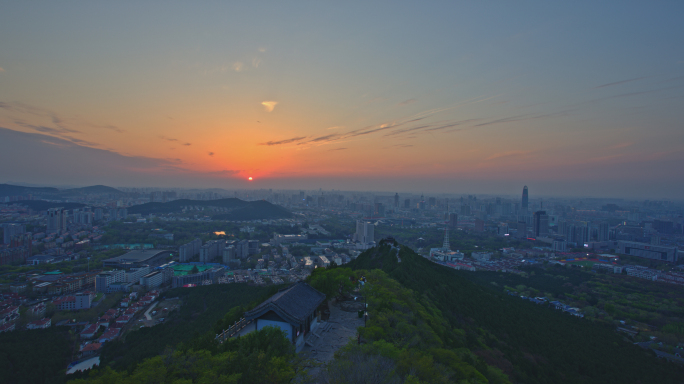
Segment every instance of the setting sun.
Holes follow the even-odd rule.
[[[253,179],[251,176],[247,179],[250,181],[254,180]]]

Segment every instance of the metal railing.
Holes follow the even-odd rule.
[[[217,340],[221,343],[225,342],[225,340],[234,336],[247,326],[252,323],[252,320],[248,320],[244,318],[241,318],[228,328],[221,333],[216,335],[215,340]]]

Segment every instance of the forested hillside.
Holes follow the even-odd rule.
[[[245,284],[230,284],[228,285],[214,285],[191,288],[178,288],[170,290],[165,293],[165,297],[176,297],[183,302],[180,311],[170,313],[164,323],[150,328],[143,328],[130,333],[124,338],[105,344],[101,357],[102,363],[116,369],[130,370],[144,359],[161,354],[167,348],[174,348],[180,343],[188,343],[195,339],[206,338],[208,333],[211,341],[216,333],[214,327],[232,308],[246,306],[255,305],[277,291],[277,287],[265,287],[249,286]]]
[[[450,342],[454,348],[467,348],[488,363],[502,369],[513,382],[528,383],[681,383],[684,376],[683,368],[657,359],[652,353],[635,346],[609,327],[565,314],[506,295],[500,291],[468,281],[463,275],[471,272],[457,271],[435,264],[419,256],[409,248],[401,246],[398,255],[402,262],[397,261],[397,251],[385,244],[365,252],[349,265],[353,269],[381,269],[404,286],[416,292],[422,300],[438,308],[451,327],[464,330],[462,336],[455,335]]]

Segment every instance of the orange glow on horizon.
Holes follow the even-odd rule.
[[[254,180],[253,179],[251,176],[247,179],[250,181]]]

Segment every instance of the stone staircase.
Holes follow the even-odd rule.
[[[305,339],[305,345],[312,347],[314,347],[320,338],[322,337],[323,333],[328,332],[332,327],[332,323],[328,322],[324,322],[317,327],[317,329],[309,333]]]

